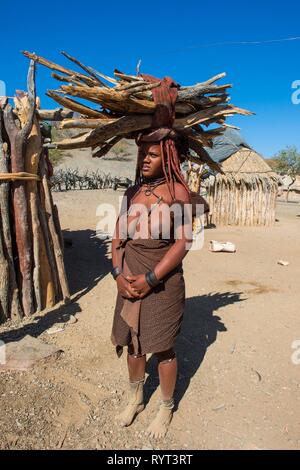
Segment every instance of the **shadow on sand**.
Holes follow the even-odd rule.
[[[215,342],[219,333],[227,331],[226,327],[219,316],[214,314],[219,308],[242,301],[241,297],[242,293],[223,292],[225,293],[216,293],[188,298],[186,300],[185,312],[182,327],[176,343],[176,352],[178,363],[178,376],[175,393],[175,407],[177,407],[180,401],[189,387],[190,381],[201,365],[209,346]],[[145,386],[145,399],[147,404],[159,384],[156,359],[154,355],[147,361],[147,373],[149,373]]]
[[[31,323],[21,325],[18,328],[3,332],[0,336],[0,340],[7,342],[18,341],[28,334],[36,338],[56,323],[64,321],[64,317],[81,312],[78,300],[97,285],[99,281],[109,273],[111,269],[111,261],[107,258],[108,246],[107,241],[103,241],[96,237],[94,231],[90,230],[81,230],[77,231],[63,231],[63,237],[67,241],[64,253],[65,266],[69,283],[70,292],[72,297],[71,301],[66,304],[56,306],[52,309],[39,314],[33,315]]]

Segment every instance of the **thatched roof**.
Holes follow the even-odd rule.
[[[263,157],[253,150],[246,148],[242,148],[222,162],[222,168],[225,173],[229,172],[237,174],[237,173],[244,174],[259,174],[263,176],[278,176],[271,168],[263,158]]]
[[[237,130],[227,128],[223,135],[216,137],[213,141],[213,146],[211,149],[205,148],[211,157],[221,165],[224,175],[218,174],[217,179],[230,180],[237,182],[243,181],[252,184],[263,180],[265,184],[267,180],[277,182],[278,180],[278,176],[267,163],[263,157],[259,154],[248,144]]]

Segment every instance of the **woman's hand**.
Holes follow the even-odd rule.
[[[130,285],[134,292],[137,293],[138,297],[141,298],[145,297],[152,289],[152,288],[148,283],[146,280],[145,274],[141,274],[134,276],[135,275],[130,276],[126,276],[126,278],[130,283]]]
[[[138,298],[139,298],[139,296],[132,288],[130,282],[122,275],[124,274],[121,274],[117,276],[116,280],[118,291],[122,297],[131,299]]]

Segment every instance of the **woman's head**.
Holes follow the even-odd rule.
[[[140,173],[144,178],[154,178],[164,176],[163,165],[162,158],[163,158],[161,146],[159,142],[142,142],[139,147],[138,158],[138,162],[137,162]]]
[[[174,181],[181,182],[189,192],[188,187],[185,182],[180,168],[180,164],[185,158],[188,148],[185,144],[185,141],[181,138],[171,129],[158,129],[147,134],[140,134],[136,140],[139,149],[138,154],[136,173],[136,183],[140,183],[142,179],[153,178],[166,177],[166,181],[172,198],[175,198],[174,185]]]

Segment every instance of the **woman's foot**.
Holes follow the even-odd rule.
[[[143,391],[144,379],[136,382],[130,382],[130,394],[131,396],[128,404],[123,412],[119,414],[116,418],[118,422],[121,427],[126,427],[132,424],[134,419],[144,408]]]
[[[116,417],[118,424],[122,427],[126,427],[131,425],[135,418],[140,412],[144,410],[144,404],[130,404],[130,403],[126,406],[125,410]]]
[[[160,405],[158,412],[156,416],[146,431],[149,437],[156,438],[163,438],[167,432],[173,416],[174,401],[173,398],[169,400],[161,400]]]

